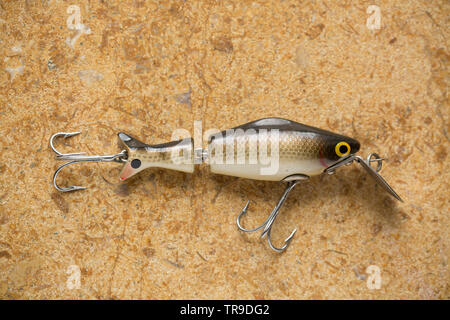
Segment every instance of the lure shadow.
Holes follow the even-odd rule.
[[[285,212],[293,211],[290,209],[296,206],[301,213],[306,208],[310,208],[321,203],[332,203],[336,197],[342,201],[349,201],[361,206],[358,210],[364,214],[375,214],[379,219],[381,224],[387,224],[396,228],[407,215],[398,205],[398,201],[381,189],[373,179],[361,170],[355,168],[344,172],[338,172],[333,175],[321,175],[299,183],[291,193],[284,206],[281,210]],[[247,200],[250,200],[250,211],[265,219],[272,209],[276,205],[286,186],[284,182],[261,181],[209,174],[208,178],[214,182],[216,190],[221,193],[228,192],[234,193],[236,198],[243,198],[241,211]],[[261,209],[259,203],[270,204],[270,209]],[[212,201],[216,201],[216,194]]]
[[[201,194],[214,192],[208,198],[214,205],[223,193],[232,193],[234,199],[242,198],[242,203],[237,211],[233,211],[237,205],[230,205],[230,214],[234,214],[233,218],[238,215],[249,199],[250,201],[249,214],[254,214],[258,216],[258,221],[267,217],[278,202],[286,187],[286,183],[280,182],[262,181],[212,174],[207,168],[202,167],[193,174],[155,168],[149,168],[126,183],[116,185],[114,191],[120,195],[127,196],[131,194],[144,192],[151,197],[160,197],[161,190],[169,190],[171,199],[190,197],[198,194],[193,188],[203,187],[194,181],[198,179],[211,181],[213,186],[204,186],[205,190]],[[336,199],[352,202],[356,205],[363,206],[357,210],[366,214],[375,214],[379,219],[379,223],[397,227],[407,215],[397,205],[397,201],[378,186],[374,180],[364,172],[355,167],[349,170],[340,171],[333,175],[321,175],[299,183],[289,196],[281,211],[281,215],[285,216],[283,220],[291,219],[290,215],[295,215],[299,210],[303,215],[306,209],[325,203],[331,204]],[[319,215],[316,219],[322,219]]]
[[[162,190],[169,190],[171,199],[184,198],[190,195],[194,187],[193,175],[187,173],[156,168],[148,168],[139,175],[131,177],[126,183],[119,183],[127,187],[129,194],[135,193],[139,193],[143,191],[153,198],[157,198]]]

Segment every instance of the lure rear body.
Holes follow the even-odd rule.
[[[193,150],[194,145],[192,137],[181,140],[166,143],[157,145],[148,145],[141,142],[130,136],[123,133],[119,133],[119,138],[126,149],[128,154],[128,160],[122,170],[120,176],[120,180],[123,181],[138,173],[146,168],[155,167],[185,172],[190,173],[194,173]]]
[[[344,157],[359,151],[359,142],[351,138],[281,118],[265,118],[211,135],[208,140],[207,158],[212,173],[227,175],[259,180],[278,181],[295,174],[310,176],[321,174],[324,170]],[[128,160],[120,175],[120,180],[125,180],[143,170],[150,167],[166,168],[190,173],[194,171],[194,157],[193,140],[190,138],[159,145],[148,145],[120,132],[119,137],[127,149],[128,155]]]

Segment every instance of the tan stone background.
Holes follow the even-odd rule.
[[[449,299],[449,160],[448,48],[450,1],[160,1],[29,1],[0,1],[0,182],[0,298],[64,298],[139,299],[224,298],[265,299],[390,298]],[[192,132],[194,120],[201,121],[204,129],[225,129],[268,116],[283,117],[357,138],[362,144],[361,155],[376,152],[388,158],[382,173],[406,202],[394,202],[359,166],[341,168],[334,176],[321,176],[295,188],[273,230],[274,243],[279,244],[295,226],[299,231],[285,254],[274,254],[258,236],[240,233],[234,219],[249,198],[252,202],[245,226],[255,226],[264,220],[283,191],[284,185],[211,175],[206,166],[200,166],[193,175],[155,169],[147,171],[126,185],[117,183],[120,164],[77,164],[61,175],[61,182],[89,186],[85,191],[61,194],[53,188],[51,178],[57,164],[47,142],[54,132],[79,130],[84,133],[58,146],[66,152],[117,153],[116,133],[122,130],[148,143],[166,143],[175,129],[183,128]],[[68,5],[79,5],[84,33],[68,28]],[[371,265],[380,267],[382,283],[380,290],[368,290],[366,268]],[[381,9],[381,29],[367,29],[368,7],[373,4]],[[81,268],[80,289],[70,289],[67,285],[72,264]]]

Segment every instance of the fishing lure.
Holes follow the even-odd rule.
[[[281,118],[265,118],[214,134],[208,137],[208,149],[194,149],[194,140],[189,138],[156,145],[148,145],[122,132],[117,135],[124,148],[120,153],[112,155],[100,155],[90,156],[83,153],[60,153],[54,146],[54,140],[58,137],[68,138],[81,132],[60,132],[53,135],[50,140],[50,146],[57,155],[55,159],[68,161],[56,170],[53,177],[53,183],[56,189],[63,192],[86,189],[80,186],[61,187],[56,182],[58,174],[63,168],[74,163],[87,162],[118,162],[124,165],[119,177],[121,181],[125,181],[147,168],[154,167],[193,173],[195,164],[205,162],[209,164],[212,173],[265,181],[282,181],[288,184],[278,203],[263,224],[253,229],[247,229],[242,226],[241,219],[248,209],[249,201],[235,220],[240,231],[251,233],[262,229],[261,237],[267,236],[269,246],[278,253],[284,251],[290,243],[295,233],[296,229],[286,238],[281,248],[275,247],[271,241],[271,229],[280,209],[291,191],[299,182],[324,173],[333,174],[337,168],[356,162],[360,164],[380,186],[396,199],[403,201],[379,173],[384,159],[372,152],[366,160],[356,154],[360,148],[360,143],[355,139]],[[371,162],[377,162],[376,168],[372,167]]]

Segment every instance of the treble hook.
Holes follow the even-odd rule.
[[[86,156],[84,152],[78,153],[67,153],[65,154],[60,152],[55,148],[53,143],[55,138],[62,136],[65,139],[80,134],[80,132],[59,132],[52,135],[50,139],[50,146],[53,151],[57,154],[56,159],[59,160],[66,160],[69,161],[59,167],[55,172],[53,176],[53,184],[57,190],[64,192],[86,189],[86,187],[78,186],[74,186],[62,187],[58,186],[56,181],[59,173],[63,168],[72,164],[84,162],[126,162],[127,154],[126,150],[122,150],[120,153],[112,155],[100,155]]]
[[[252,233],[264,228],[262,232],[260,237],[263,238],[266,234],[270,248],[279,253],[283,252],[287,248],[291,241],[297,230],[296,228],[292,231],[290,235],[285,239],[284,244],[281,248],[278,248],[273,245],[271,241],[271,231],[275,220],[279,213],[282,206],[286,200],[289,194],[293,189],[300,181],[308,179],[310,177],[303,175],[299,174],[285,178],[283,181],[289,182],[284,192],[279,201],[263,224],[256,228],[252,229],[246,229],[241,225],[240,220],[243,215],[246,214],[249,204],[249,200],[241,212],[238,216],[236,220],[237,225],[240,230],[247,233]]]

